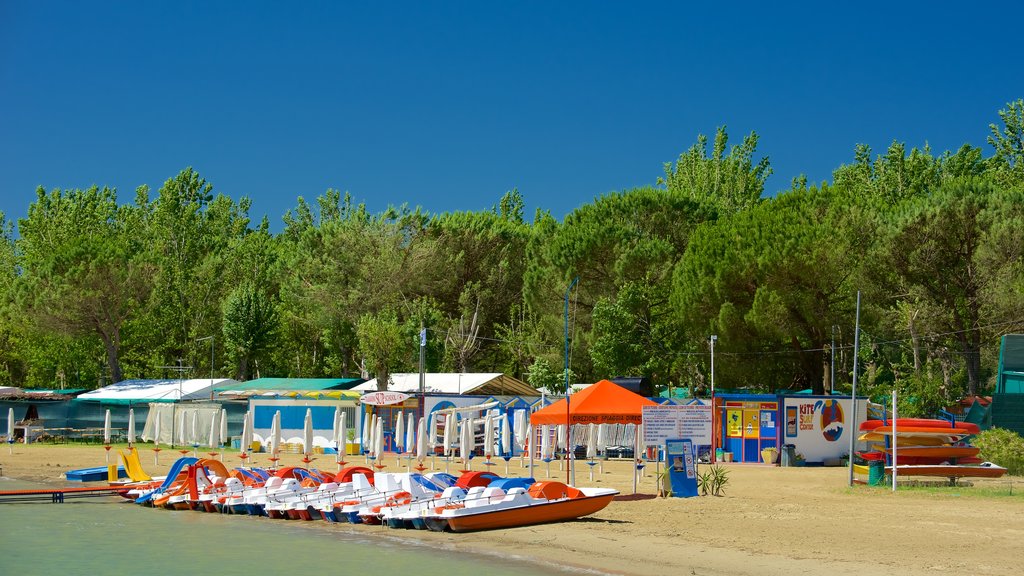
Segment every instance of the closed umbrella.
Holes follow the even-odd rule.
[[[105,457],[105,462],[109,465],[109,453],[111,441],[111,416],[110,411],[108,408],[105,413],[103,439],[104,437]],[[9,411],[10,416],[9,421],[8,442],[13,443],[13,427],[14,423],[13,416],[13,407]]]
[[[506,478],[509,474],[509,461],[512,456],[512,438],[513,434],[511,426],[511,420],[508,413],[506,412],[501,419],[502,429],[501,434],[502,452],[502,456],[505,462],[505,466]]]
[[[181,413],[181,418],[179,426],[179,445],[184,446],[188,444],[186,436],[187,416],[189,412],[183,411]],[[183,455],[186,451],[181,451]]]
[[[360,432],[361,444],[361,449],[364,454],[368,454],[371,450],[370,441],[370,431],[372,428],[372,416],[368,416],[364,415]]]
[[[415,417],[413,413],[409,412],[407,415],[405,445],[406,450],[410,453],[416,452],[416,441],[417,433]]]
[[[471,439],[473,435],[472,428],[472,424],[473,418],[467,417],[462,420],[462,427],[460,437],[460,456],[464,462],[467,470],[469,469],[469,457],[472,449],[470,445],[474,442]]]
[[[278,409],[273,417],[270,435],[270,450],[271,456],[270,460],[273,462],[275,467],[278,459],[278,454],[280,447],[281,435],[280,412]]]
[[[161,413],[157,410],[154,420],[153,441],[154,445],[153,449],[154,453],[154,465],[158,465],[158,455],[160,451],[159,445],[161,429]]]
[[[382,457],[384,450],[384,442],[383,419],[378,417],[376,423],[374,435],[374,451],[378,458],[382,459]]]
[[[421,465],[427,454],[427,446],[428,442],[426,433],[427,423],[425,418],[421,417],[417,426],[416,449],[416,457],[419,461]]]
[[[396,417],[394,432],[393,444],[395,447],[398,454],[402,453],[405,446],[405,442],[404,433],[405,429],[404,424],[404,420],[400,412]]]
[[[605,451],[607,444],[607,425],[603,424],[597,424],[597,451],[600,453]],[[600,469],[603,474],[603,458],[600,462]]]
[[[644,465],[641,459],[642,452],[644,451],[643,436],[643,425],[641,424],[635,426],[634,450],[634,455],[636,463],[636,467],[634,475],[634,493],[636,493],[639,476],[642,472]]]
[[[9,445],[9,453],[13,455],[14,429],[14,411],[13,407],[10,407],[8,413],[7,441]]]
[[[135,422],[134,409],[130,409],[129,413],[127,440],[130,449],[135,440]]]
[[[340,416],[338,430],[339,443],[338,450],[340,458],[339,462],[344,462],[344,457],[347,453],[348,425],[347,422],[347,412],[342,411]]]
[[[453,414],[447,414],[445,417],[445,426],[442,441],[442,452],[446,457],[450,457],[452,453],[452,449],[454,442],[454,432],[456,424],[456,416]]]
[[[511,420],[508,413],[506,412],[501,420],[502,426],[502,436],[501,441],[503,458],[507,461],[511,458],[512,454],[513,433],[511,425]]]
[[[222,409],[220,415],[220,421],[219,444],[224,445],[228,440],[228,418],[226,409]]]
[[[597,425],[591,422],[587,427],[587,458],[592,460],[596,457],[597,451]]]
[[[307,408],[304,420],[303,431],[303,444],[304,462],[308,464],[310,455],[313,451],[313,425],[312,421],[311,408]]]
[[[111,413],[108,408],[105,412],[104,427],[103,435],[104,445],[111,445]],[[13,432],[13,407],[11,410],[11,418],[10,422],[11,430],[11,435]]]
[[[215,412],[211,421],[209,438],[208,439],[208,447],[212,450],[216,450],[219,442],[219,433],[220,429],[218,423],[217,413]],[[211,452],[212,456],[216,453]]]
[[[190,438],[193,449],[193,456],[197,457],[197,451],[200,441],[198,422],[198,410],[194,410],[192,413],[191,428],[191,436]]]
[[[524,447],[529,433],[529,426],[526,415],[528,411],[524,410],[519,410],[515,412],[516,438],[519,446]]]
[[[488,459],[493,456],[494,438],[494,419],[493,415],[486,415],[484,422],[484,431],[483,444],[484,454]]]
[[[240,456],[244,463],[248,456],[247,451],[249,448],[251,442],[249,439],[252,433],[249,417],[251,412],[247,410],[243,418],[243,427],[240,442],[240,447],[241,451]]]

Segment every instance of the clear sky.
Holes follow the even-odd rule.
[[[156,188],[183,168],[193,166],[222,193],[253,198],[255,218],[267,215],[276,231],[299,195],[311,200],[330,187],[349,192],[373,210],[407,202],[432,212],[489,209],[507,189],[519,187],[530,215],[538,206],[560,217],[603,193],[649,184],[701,134],[726,123],[735,142],[754,129],[774,169],[767,192],[783,191],[799,173],[819,182],[852,157],[855,143],[867,143],[880,152],[894,139],[943,151],[968,142],[982,146],[999,109],[1024,95],[1019,25],[1024,15],[1021,3],[798,3],[492,2],[69,2],[0,0],[0,209],[10,218],[23,217],[39,186],[67,188],[110,185],[128,202],[141,183]]]

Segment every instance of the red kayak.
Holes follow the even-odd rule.
[[[976,434],[980,433],[980,427],[976,424],[965,422],[951,422],[947,420],[939,419],[909,418],[897,418],[895,421],[897,431],[903,428],[932,428],[947,431],[952,429],[965,430],[969,434]],[[892,426],[893,420],[884,421],[882,420],[866,420],[858,427],[862,431],[873,431],[879,428]],[[955,432],[946,432],[951,434]]]

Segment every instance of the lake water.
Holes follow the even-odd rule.
[[[359,575],[374,574],[470,576],[511,576],[567,574],[555,568],[498,557],[469,555],[404,541],[388,535],[389,529],[376,527],[359,530],[317,522],[288,521],[185,511],[156,510],[135,505],[118,498],[77,499],[60,504],[47,503],[0,504],[0,573],[19,576],[50,575],[134,574],[173,575],[280,574],[284,575],[341,574]],[[28,489],[36,486],[0,477],[0,490]]]

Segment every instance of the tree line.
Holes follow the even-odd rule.
[[[174,365],[192,366],[192,376],[379,377],[417,369],[421,330],[425,329],[427,370],[507,372],[540,387],[621,375],[646,376],[660,387],[689,388],[692,394],[707,394],[710,374],[709,336],[716,335],[716,386],[755,391],[811,389],[849,391],[852,370],[856,293],[862,293],[860,379],[869,394],[899,388],[921,413],[992,386],[1000,335],[1024,329],[1024,99],[1009,103],[989,129],[989,152],[970,144],[940,154],[895,142],[879,155],[861,144],[829,180],[812,186],[803,176],[772,198],[763,193],[771,162],[758,154],[756,132],[732,146],[723,126],[710,142],[703,135],[649,186],[603,195],[560,220],[540,209],[528,221],[519,190],[507,191],[490,210],[432,214],[403,205],[375,213],[333,189],[308,202],[299,197],[278,234],[249,217],[252,202],[215,193],[213,185],[192,169],[183,170],[154,193],[143,185],[127,203],[111,188],[37,190],[36,199],[16,225],[0,216],[0,376],[16,386],[91,388],[120,379],[169,376]],[[568,305],[569,375],[563,364]]]

